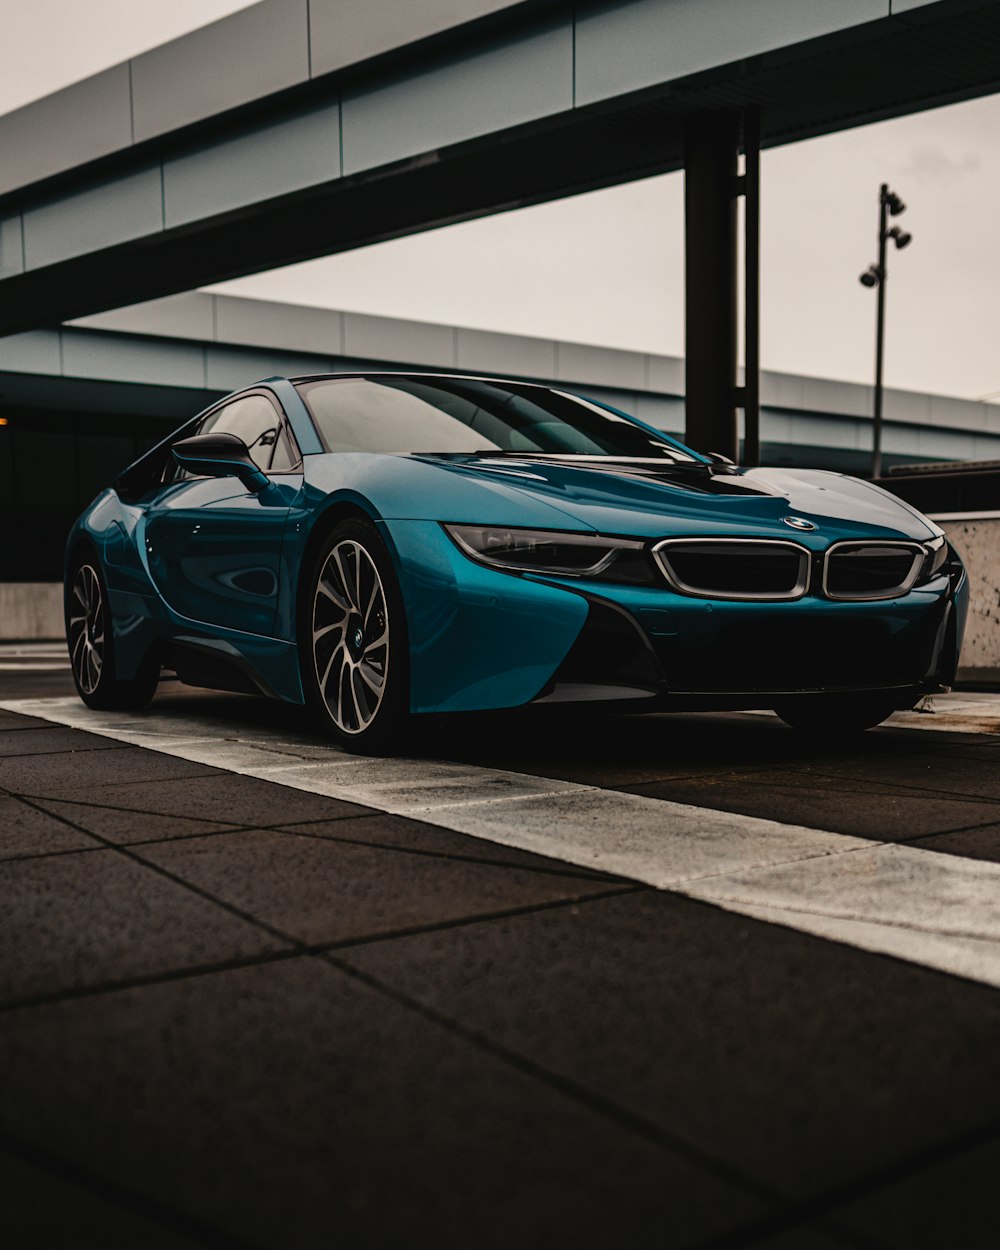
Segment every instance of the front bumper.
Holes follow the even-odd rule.
[[[912,694],[935,692],[951,684],[957,662],[958,619],[952,595],[914,593],[891,603],[705,604],[701,613],[642,608],[633,613],[596,597],[579,638],[536,701],[550,703],[584,700],[655,701],[658,707],[770,707],[775,696],[855,691],[899,691],[900,705],[913,702]]]
[[[596,701],[639,707],[770,707],[775,696],[832,691],[898,691],[901,704],[953,682],[964,626],[968,589],[964,571],[956,558],[937,578],[897,599],[865,602],[838,602],[811,595],[786,603],[694,599],[664,587],[644,587],[510,574],[484,567],[461,554],[436,524],[411,521],[383,523],[396,559],[407,608],[410,634],[412,707],[414,711],[484,710],[533,703]]]

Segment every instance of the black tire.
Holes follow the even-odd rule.
[[[67,642],[74,681],[79,697],[87,706],[97,709],[139,709],[146,706],[154,696],[160,673],[160,666],[153,656],[148,657],[132,679],[121,679],[117,674],[112,620],[107,609],[109,595],[99,560],[89,552],[81,552],[70,566],[64,588],[64,613]]]
[[[785,723],[798,730],[819,736],[840,737],[863,732],[880,724],[900,708],[900,701],[884,694],[835,694],[806,696],[784,700],[776,705],[774,710]]]
[[[349,518],[337,524],[324,539],[301,584],[298,615],[300,668],[307,701],[325,731],[351,752],[389,754],[402,743],[409,721],[409,652],[405,611],[390,552],[372,522],[358,518]]]

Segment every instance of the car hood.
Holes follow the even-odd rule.
[[[787,537],[819,548],[836,538],[871,536],[925,540],[942,532],[908,504],[871,483],[838,474],[815,470],[759,469],[708,473],[697,467],[677,469],[662,463],[582,457],[578,460],[479,456],[420,456],[420,461],[434,463],[467,486],[476,481],[491,489],[482,493],[485,506],[491,497],[516,495],[564,514],[567,529],[589,527],[600,532],[652,537],[672,535],[755,534]],[[447,518],[483,524],[513,524],[509,518],[491,517],[488,506],[484,514]],[[789,528],[783,519],[791,515],[811,523],[814,530]],[[458,493],[468,502],[470,493],[462,489]]]

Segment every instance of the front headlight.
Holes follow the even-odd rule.
[[[948,558],[949,548],[945,537],[941,535],[923,544],[926,554],[925,560],[917,581],[923,582],[928,580],[937,574],[944,566]]]
[[[480,563],[511,573],[534,573],[650,585],[657,581],[642,542],[596,535],[503,527],[444,524],[443,528],[463,553]]]

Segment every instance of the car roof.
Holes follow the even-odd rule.
[[[330,380],[339,380],[351,378],[427,378],[500,383],[507,385],[529,386],[541,389],[556,389],[548,384],[504,377],[423,370],[355,370],[351,371],[297,375],[284,379],[293,384]]]

